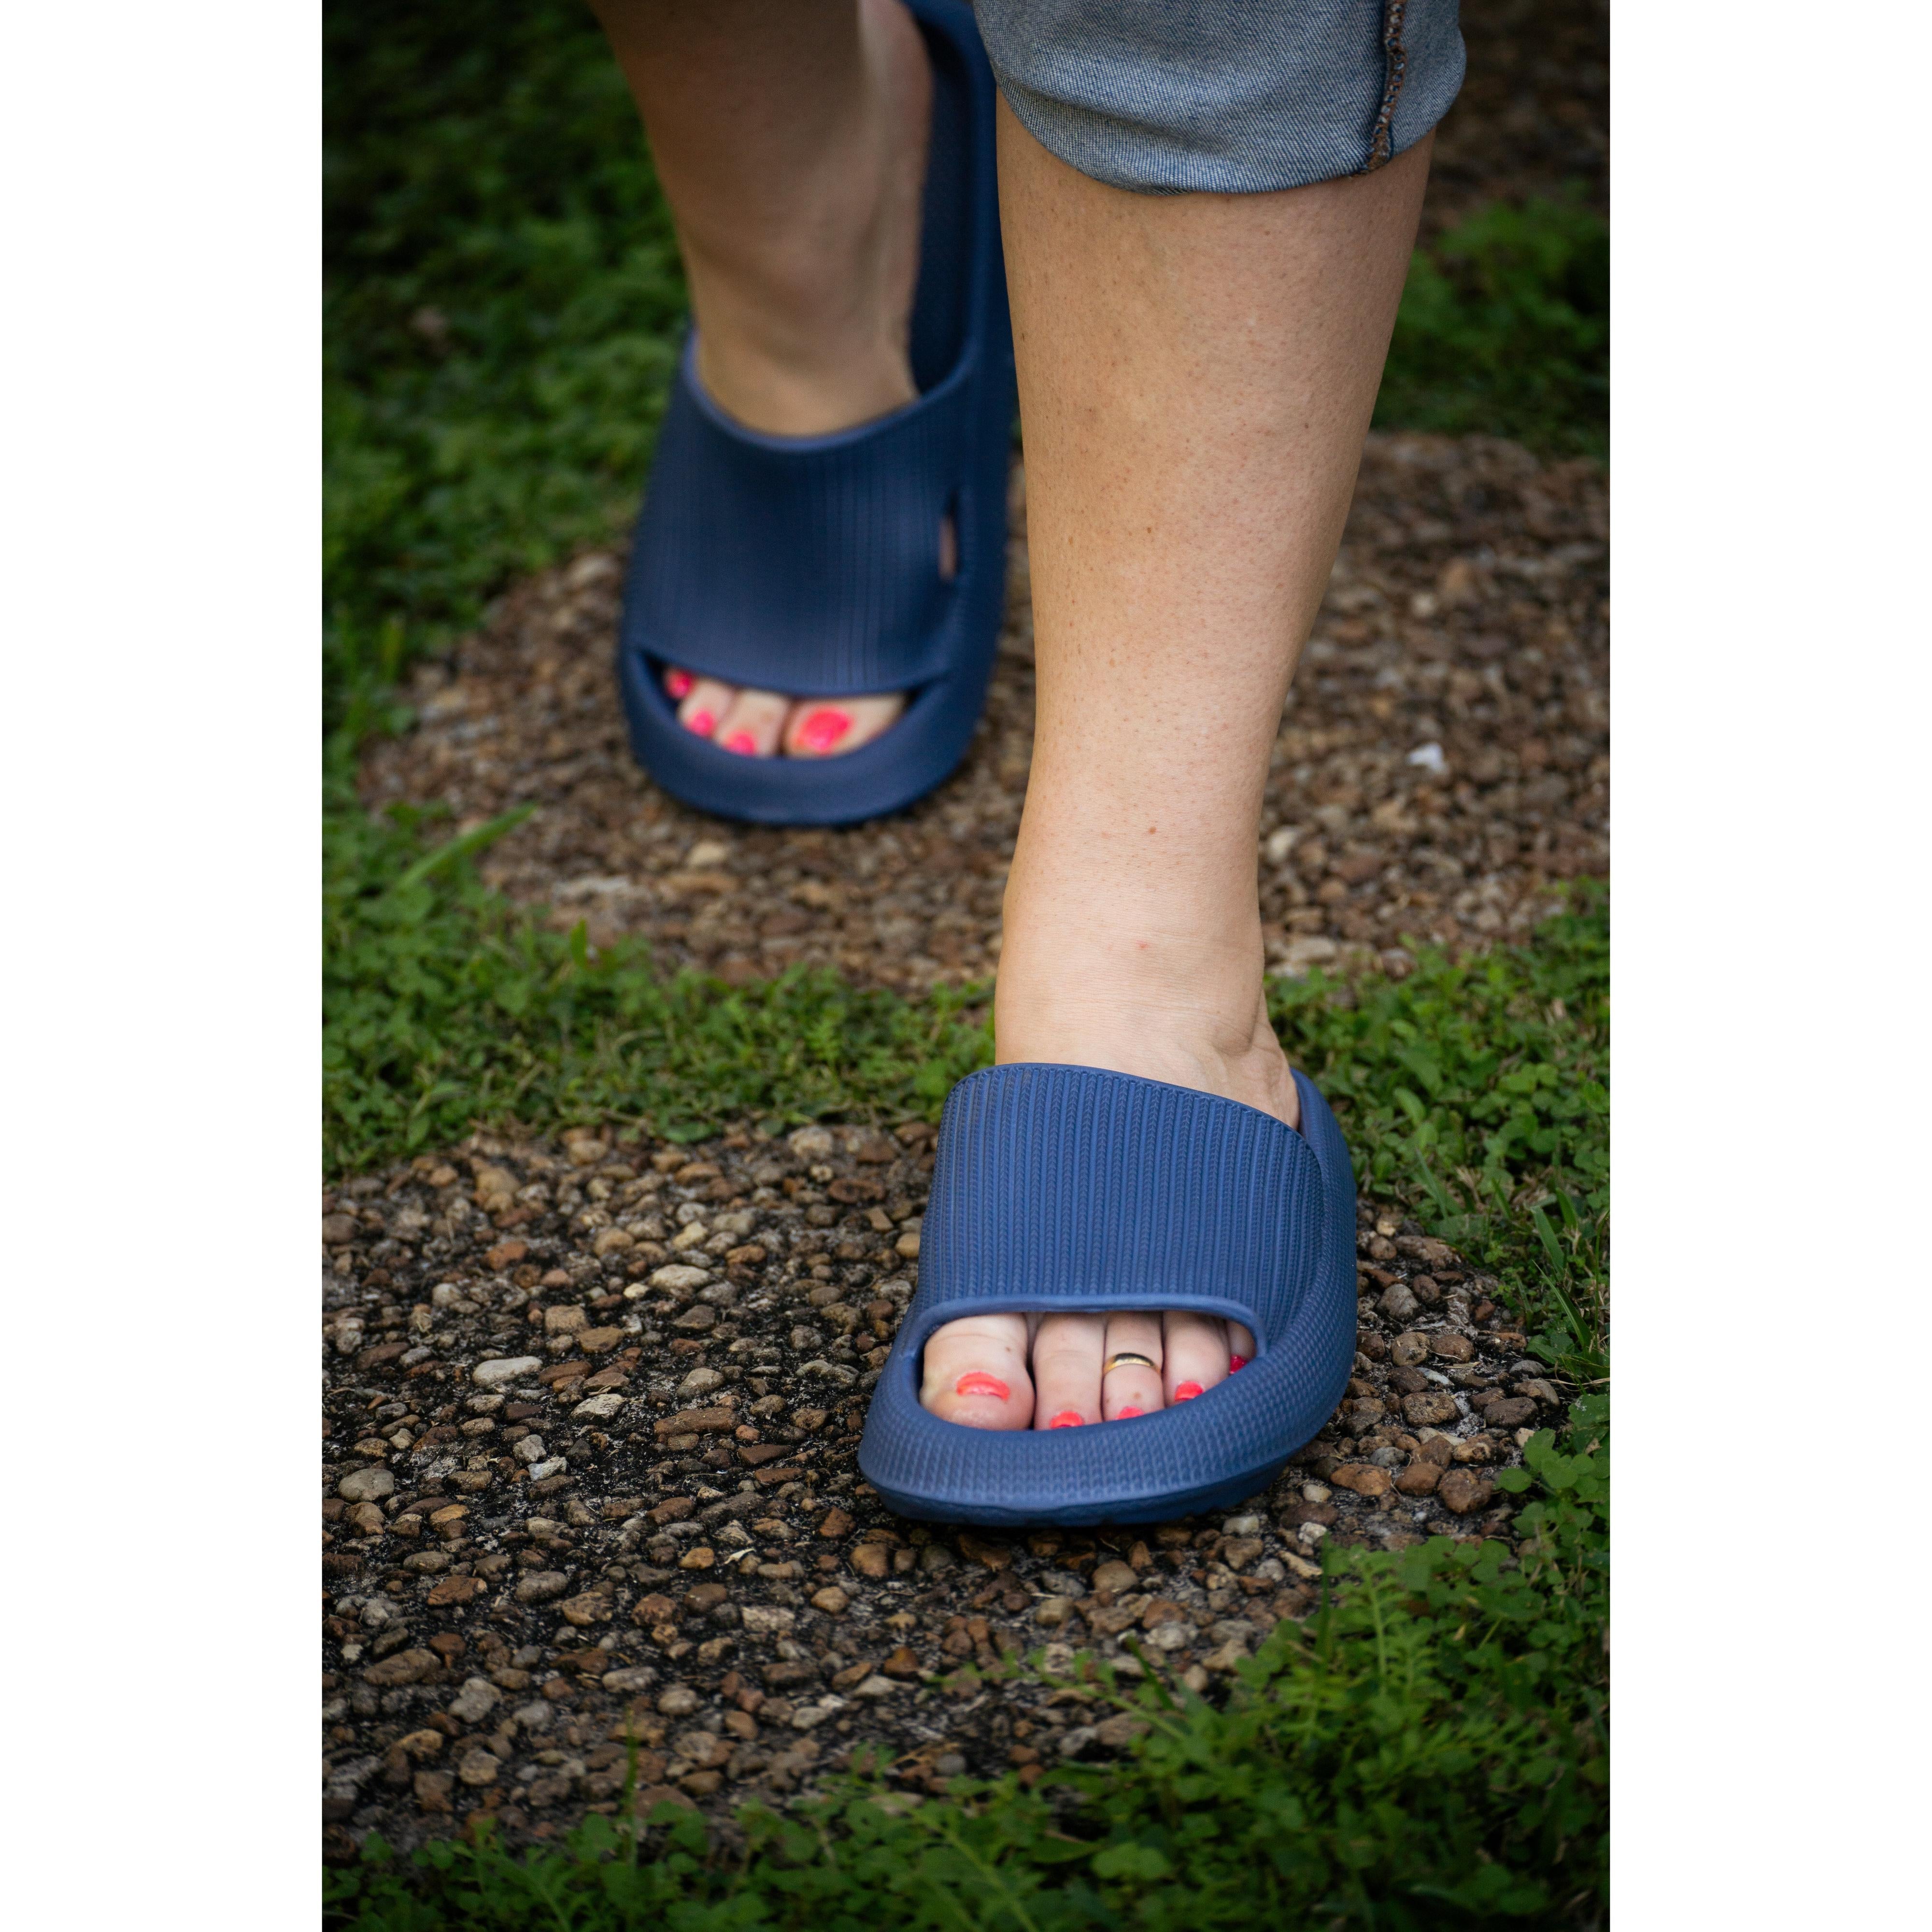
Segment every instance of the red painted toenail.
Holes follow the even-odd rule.
[[[1010,1393],[1008,1385],[994,1376],[982,1372],[972,1372],[961,1377],[956,1384],[956,1394],[963,1396],[973,1395],[991,1396],[1002,1400],[1008,1399]]]
[[[716,719],[708,710],[700,709],[685,721],[687,729],[698,735],[709,736],[716,728]]]
[[[758,748],[755,738],[748,730],[741,730],[733,734],[724,741],[724,748],[732,752],[741,754],[755,754]]]
[[[1139,1407],[1128,1405],[1118,1410],[1114,1419],[1124,1419],[1142,1415],[1144,1412]]]
[[[813,712],[805,720],[797,732],[797,742],[808,749],[817,752],[826,752],[838,743],[851,728],[852,721],[848,715],[836,710],[821,710]]]
[[[1230,1355],[1229,1372],[1232,1372],[1238,1370],[1246,1365],[1250,1358],[1237,1354]]]
[[[1070,1409],[1062,1412],[1051,1418],[1047,1426],[1050,1429],[1084,1425],[1084,1418],[1077,1412]]]
[[[672,698],[680,700],[687,695],[692,688],[695,681],[692,674],[682,669],[673,668],[668,672],[664,680],[665,689]]]
[[[1202,1395],[1204,1392],[1203,1386],[1197,1382],[1188,1381],[1177,1384],[1174,1391],[1174,1399],[1178,1401],[1192,1400]]]

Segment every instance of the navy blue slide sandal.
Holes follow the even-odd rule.
[[[663,789],[700,810],[780,825],[846,824],[898,810],[940,783],[963,757],[982,709],[1002,614],[1005,580],[1006,489],[1016,391],[994,170],[994,86],[970,12],[956,0],[907,0],[924,34],[934,80],[920,272],[910,332],[916,400],[887,416],[822,437],[767,436],[735,422],[703,392],[688,341],[665,416],[631,556],[620,632],[619,672],[634,754]],[[738,755],[682,728],[662,680],[668,665],[802,698],[908,692],[908,707],[884,733],[853,752],[820,759]],[[940,576],[940,529],[950,514],[957,532],[958,570],[950,581]]]
[[[1252,1108],[1190,1089],[1091,1068],[1019,1063],[984,1070],[959,1082],[947,1101],[921,1243],[919,1286],[875,1390],[859,1454],[860,1468],[893,1510],[914,1518],[1006,1526],[1154,1522],[1233,1504],[1264,1489],[1335,1409],[1352,1370],[1357,1325],[1355,1192],[1348,1155],[1333,1115],[1311,1082],[1298,1071],[1301,1131]],[[1198,1398],[1145,1416],[1075,1428],[992,1432],[940,1420],[918,1400],[922,1346],[938,1326],[970,1312],[1128,1308],[1192,1309],[1238,1318],[1256,1335],[1256,1358]]]

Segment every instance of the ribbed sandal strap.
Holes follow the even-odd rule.
[[[969,409],[980,394],[968,362],[957,365],[944,384],[892,415],[836,434],[806,440],[765,436],[731,422],[702,390],[692,365],[694,342],[688,344],[660,435],[657,472],[677,485],[650,492],[638,526],[634,633],[685,668],[736,683],[813,696],[913,689],[942,674],[951,655],[947,619],[955,591],[940,575],[940,527],[958,493]]]
[[[1252,1109],[1190,1090],[1092,1069],[1015,1064],[971,1076],[950,1098],[921,1243],[919,1286],[880,1376],[860,1450],[860,1467],[892,1508],[912,1516],[1004,1525],[1162,1521],[1240,1502],[1268,1486],[1294,1449],[1314,1436],[1346,1388],[1355,1346],[1354,1194],[1346,1149],[1333,1116],[1311,1082],[1298,1072],[1302,1132]],[[1262,1338],[1258,1358],[1196,1400],[1094,1427],[989,1430],[942,1420],[920,1403],[922,1347],[935,1326],[959,1315],[1004,1307],[1131,1306],[1202,1307],[1244,1315]]]
[[[1286,1333],[1321,1254],[1324,1205],[1319,1165],[1301,1135],[1258,1110],[1192,1090],[1085,1067],[1015,1064],[984,1071],[961,1082],[948,1100],[920,1246],[920,1330],[985,1303],[1132,1306],[1248,1310],[1264,1345]]]

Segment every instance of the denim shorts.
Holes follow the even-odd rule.
[[[1372,171],[1421,140],[1449,109],[1461,84],[1466,63],[1456,0],[976,0],[976,16],[1000,88],[1017,118],[1051,153],[1099,181],[1140,193],[1266,192]]]

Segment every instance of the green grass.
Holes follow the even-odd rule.
[[[1243,1932],[1254,1924],[1407,1932],[1600,1924],[1606,1892],[1606,1403],[1579,1402],[1564,1450],[1546,1431],[1532,1442],[1528,1470],[1502,1472],[1505,1487],[1536,1492],[1517,1516],[1517,1547],[1438,1539],[1402,1553],[1334,1552],[1324,1606],[1304,1625],[1278,1625],[1218,1708],[1154,1673],[1132,1689],[1088,1671],[1096,1716],[1111,1705],[1138,1713],[1150,1726],[1124,1764],[1052,1772],[1030,1792],[1015,1780],[956,1786],[946,1798],[895,1816],[854,1776],[786,1816],[743,1810],[737,1846],[667,1805],[640,1839],[596,1819],[564,1846],[512,1855],[486,1834],[398,1860],[373,1838],[357,1865],[328,1876],[326,1922],[336,1932],[430,1932],[440,1928],[676,1928],[676,1932],[861,1932],[886,1920],[910,1932],[1057,1932],[1130,1925],[1168,1932]]]
[[[693,974],[668,980],[635,942],[590,955],[581,932],[553,932],[483,888],[470,862],[476,836],[425,851],[409,820],[375,821],[346,811],[326,850],[324,1070],[326,1157],[334,1172],[458,1138],[477,1122],[559,1124],[606,1118],[688,1139],[749,1114],[776,1126],[829,1114],[932,1114],[953,1082],[986,1058],[986,1029],[962,998],[944,995],[915,1004],[850,986],[830,974],[797,974],[736,990]]]
[[[655,184],[628,94],[589,10],[578,0],[422,0],[406,8],[334,0],[326,10],[325,600],[328,678],[338,720],[344,696],[368,682],[392,680],[408,658],[475,621],[487,598],[508,580],[620,531],[638,496],[674,364],[686,298],[668,214]]]
[[[1601,218],[1575,200],[1493,206],[1480,212],[1415,255],[1406,286],[1374,418],[1378,428],[1502,435],[1555,453],[1608,454],[1609,230]]]

